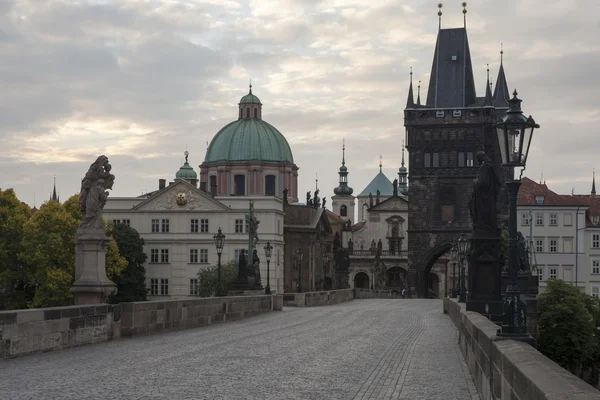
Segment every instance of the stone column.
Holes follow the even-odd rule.
[[[108,297],[117,293],[116,285],[106,276],[105,262],[106,254],[106,248],[110,240],[106,235],[103,228],[88,228],[78,227],[75,240],[76,255],[75,264],[75,282],[70,290],[74,295],[75,304],[97,304],[106,303]]]

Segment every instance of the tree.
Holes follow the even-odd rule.
[[[28,284],[27,271],[19,257],[21,250],[21,243],[23,235],[23,227],[30,217],[31,211],[27,205],[19,201],[12,189],[0,190],[0,310],[4,310],[25,308],[33,296],[34,288]]]
[[[147,255],[143,252],[144,241],[136,230],[124,224],[109,225],[108,234],[114,238],[121,255],[126,261],[127,265],[122,271],[120,275],[114,278],[118,291],[116,295],[111,298],[111,302],[115,303],[124,302],[143,301],[147,300],[146,277],[146,271],[144,265],[147,259]]]
[[[588,307],[592,304],[587,300],[587,295],[574,286],[561,280],[548,280],[546,290],[538,298],[538,336],[537,341],[538,349],[544,354],[567,370],[576,373],[584,366],[592,362],[597,352],[597,341],[596,324],[593,316]]]
[[[111,281],[116,282],[122,274],[124,270],[128,265],[128,261],[124,257],[120,255],[120,250],[117,243],[114,239],[111,239],[106,249],[105,267],[107,276]]]
[[[218,278],[218,266],[212,266],[201,270],[198,274],[199,283],[198,294],[199,297],[210,297],[214,295],[216,290]],[[222,264],[222,294],[227,295],[232,288],[235,281],[238,275],[238,267],[237,262],[233,260],[226,264]]]

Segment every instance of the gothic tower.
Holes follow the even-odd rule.
[[[405,111],[405,139],[409,157],[410,194],[408,232],[409,266],[409,284],[411,292],[419,297],[427,297],[431,267],[442,257],[439,262],[445,264],[444,256],[463,232],[470,234],[472,227],[468,204],[477,170],[475,154],[483,149],[492,161],[499,175],[505,175],[500,166],[500,159],[494,125],[508,107],[508,91],[503,65],[501,65],[493,97],[489,85],[489,77],[484,97],[477,97],[474,80],[465,17],[465,26],[461,28],[439,29],[433,59],[426,103],[422,105],[414,103],[412,89],[412,71],[407,104]],[[504,193],[500,192],[499,201],[503,200]],[[498,210],[506,210],[503,205]]]
[[[348,186],[348,171],[345,165],[345,144],[343,144],[343,149],[342,164],[339,170],[339,186],[334,189],[334,196],[332,196],[332,208],[333,212],[347,221],[350,219],[351,223],[354,218],[355,202],[355,198],[352,194],[354,190]]]

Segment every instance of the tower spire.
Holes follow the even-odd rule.
[[[419,80],[418,87],[417,104],[417,105],[421,105],[420,96],[421,80]]]
[[[252,85],[251,80],[250,78],[249,89],[249,94],[252,94]]]
[[[596,195],[595,180],[595,168],[593,171],[593,180],[592,184],[591,195],[594,196]]]
[[[407,177],[408,174],[407,169],[405,166],[405,161],[404,156],[405,144],[403,139],[402,153],[402,157],[401,166],[398,173],[399,178],[399,182],[398,189],[401,194],[406,195],[408,194]]]
[[[382,172],[382,155],[380,155],[380,163],[379,161],[380,172]]]
[[[468,3],[464,2],[462,4],[463,9],[462,14],[463,12],[464,25],[465,30],[466,28],[466,16],[467,12],[466,8],[467,4]]]
[[[345,139],[343,139],[343,144],[342,149],[343,153],[342,158],[342,164],[338,171],[339,177],[339,186],[334,189],[334,195],[350,195],[353,193],[353,189],[348,186],[348,171],[345,165]]]
[[[492,94],[490,86],[489,69],[489,64],[487,64],[487,74],[486,91],[484,103],[484,106],[491,106],[493,105],[493,101]]]
[[[59,199],[57,195],[56,186],[56,177],[54,174],[54,180],[52,196],[51,196],[50,200],[55,201],[59,201]]]
[[[408,96],[407,101],[406,108],[410,108],[414,106],[414,100],[413,87],[412,78],[413,76],[412,67],[410,67],[410,80]]]
[[[345,166],[345,139],[343,139],[343,148],[342,146],[343,153],[342,162],[342,166]]]
[[[438,14],[439,24],[438,29],[441,30],[441,25],[442,13],[441,8],[442,10],[443,5],[442,3],[438,3],[438,10],[439,8]]]
[[[503,64],[503,55],[504,53],[503,48],[503,44],[501,44],[501,49],[500,53],[501,57],[501,62],[499,70],[493,95],[493,105],[497,107],[508,107],[510,95],[505,74]]]

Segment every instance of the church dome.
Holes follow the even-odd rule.
[[[239,103],[242,104],[246,103],[253,104],[262,104],[257,96],[255,96],[250,90],[250,93],[246,95],[241,98]]]
[[[189,154],[187,151],[184,152],[186,160],[183,166],[182,165],[176,174],[176,179],[187,180],[197,180],[197,174],[194,170],[189,164],[187,159]]]

